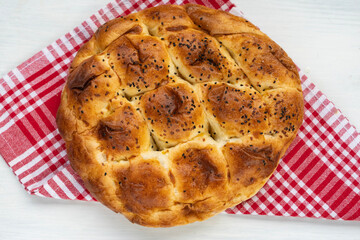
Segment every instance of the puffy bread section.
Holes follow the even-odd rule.
[[[165,31],[171,31],[179,29],[193,28],[197,27],[193,23],[190,18],[187,14],[183,6],[171,5],[162,5],[160,6],[146,9],[140,12],[139,11],[139,16],[144,22],[148,28],[150,33],[153,35],[158,36],[162,35]]]
[[[231,84],[212,82],[214,83],[206,83],[197,85],[198,95],[201,96],[201,102],[204,106],[211,128],[211,135],[217,140],[222,140],[234,137],[242,137],[251,134],[255,136],[261,135],[267,131],[268,127],[268,120],[266,106],[263,102],[262,96],[253,88],[247,84],[242,84],[237,87]]]
[[[227,200],[228,189],[227,182],[227,163],[221,152],[217,146],[217,143],[209,137],[203,136],[204,137],[199,137],[195,140],[182,144],[177,145],[176,147],[169,150],[169,163],[170,173],[173,177],[173,183],[175,187],[177,195],[176,196],[179,202],[192,203],[199,203],[199,211],[205,211],[204,206],[208,206],[211,209],[218,207],[224,207],[219,202]]]
[[[295,89],[284,88],[280,89],[275,89],[270,91],[266,91],[263,96],[264,100],[268,107],[269,115],[269,123],[270,127],[268,133],[274,138],[281,142],[281,144],[286,144],[292,141],[293,138],[295,138],[297,132],[303,120],[303,114],[304,110],[302,93]]]
[[[120,84],[118,77],[106,64],[107,59],[103,54],[92,58],[82,64],[71,73],[68,78],[66,95],[67,99],[68,108],[71,108],[74,116],[77,119],[75,123],[71,123],[76,126],[74,130],[81,132],[96,126],[101,118],[106,117],[109,112],[109,105],[114,99],[122,97],[121,96],[118,91]],[[59,112],[60,115],[65,113],[63,112]],[[63,132],[67,131],[65,127]]]
[[[108,71],[109,67],[107,63],[103,61],[101,60],[103,60],[105,56],[101,55],[97,55],[91,57],[85,61],[84,61],[73,71],[69,74],[67,82],[67,86],[73,91],[77,93],[79,93],[83,91],[90,85],[92,80],[96,78],[98,76]]]
[[[91,39],[81,47],[73,61],[70,67],[70,72],[79,65],[86,59],[103,51],[107,47],[115,40],[120,37],[127,34],[134,34],[147,35],[148,33],[147,27],[139,21],[137,14],[131,14],[125,17],[120,17],[109,21],[99,27]]]
[[[270,89],[282,87],[288,87],[301,89],[298,73],[295,65],[282,48],[281,48],[274,42],[267,37],[248,33],[219,36],[217,39],[228,49],[235,60],[247,76],[254,87],[261,92]]]
[[[241,139],[228,142],[223,146],[222,150],[229,166],[229,181],[230,191],[234,192],[236,196],[235,198],[237,202],[243,201],[251,197],[264,185],[275,169],[278,163],[280,157],[280,153],[273,145],[271,141],[268,141],[264,138],[259,139],[247,137]]]
[[[138,14],[134,13],[136,14],[131,14],[125,17],[120,17],[109,21],[104,24],[96,31],[94,35],[98,43],[98,47],[103,50],[108,46],[115,40],[120,37],[127,34],[146,35],[148,34],[147,28],[144,24],[140,22],[138,18]]]
[[[193,29],[186,29],[181,31],[169,32],[164,36],[169,53],[181,76],[188,81],[192,83],[215,81],[234,82],[241,80],[245,81],[246,77],[224,47],[218,43],[216,39],[201,31]]]
[[[105,152],[108,161],[118,161],[122,159],[127,159],[138,155],[142,152],[151,149],[151,144],[150,133],[144,120],[139,112],[125,99],[123,99],[112,113],[107,117],[100,120],[97,131],[97,137],[100,141],[101,145],[101,150]]]
[[[74,102],[70,103],[72,106],[76,116],[81,122],[78,123],[78,131],[82,132],[84,130],[89,127],[94,127],[98,123],[100,118],[107,116],[108,110],[109,101],[117,95],[116,89],[119,85],[117,81],[113,82],[108,81],[108,77],[105,77],[105,75],[101,75],[93,80],[88,89],[79,94],[76,98],[71,99],[76,99]],[[115,85],[117,87],[112,87]]]
[[[121,81],[121,87],[127,96],[133,96],[157,88],[162,84],[166,84],[169,80],[169,76],[174,74],[175,70],[164,44],[160,39],[151,36],[133,35],[126,35],[118,39],[111,44],[107,50],[108,54],[110,54],[109,61],[111,67],[118,75]]]
[[[146,93],[140,97],[135,99],[135,105],[139,108],[143,115],[160,150],[189,140],[200,134],[207,132],[207,124],[204,112],[201,106],[193,88],[190,84],[184,81],[178,80]]]
[[[192,4],[186,4],[185,7],[186,11],[194,23],[202,29],[206,31],[211,35],[223,35],[228,34],[243,33],[247,32],[252,33],[256,33],[262,35],[264,35],[258,28],[244,18],[233,15],[224,11],[208,8],[200,5]]]
[[[128,167],[114,165],[113,173],[112,173],[119,187],[117,189],[116,194],[128,212],[138,214],[148,214],[155,211],[167,209],[172,206],[174,196],[170,180],[166,171],[156,159],[143,159],[139,157],[130,160]]]

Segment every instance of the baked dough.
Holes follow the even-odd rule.
[[[226,12],[192,4],[182,6],[165,5],[148,9],[109,21],[100,27],[88,42],[82,46],[71,65],[68,78],[62,93],[61,102],[57,115],[57,125],[65,143],[72,168],[79,174],[87,188],[96,199],[114,211],[121,213],[133,223],[154,227],[167,227],[185,224],[206,219],[253,196],[267,181],[296,135],[303,118],[303,96],[296,66],[283,50],[265,34],[245,19]]]

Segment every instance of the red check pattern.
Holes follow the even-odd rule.
[[[31,194],[46,197],[92,201],[95,200],[84,187],[81,181],[71,168],[66,156],[65,146],[56,128],[55,118],[60,99],[61,90],[65,82],[69,65],[81,45],[87,41],[100,25],[111,19],[163,3],[182,4],[190,1],[176,0],[132,0],[124,1],[120,0],[109,4],[73,30],[66,34],[0,79],[0,153],[26,190]],[[305,105],[304,123],[300,129],[298,136],[285,155],[274,174],[255,197],[225,212],[229,213],[309,217],[348,220],[360,220],[360,135],[344,116],[340,112],[311,82],[300,70],[304,95]],[[190,0],[194,2],[240,15],[242,14],[229,0]]]

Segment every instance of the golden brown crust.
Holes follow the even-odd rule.
[[[229,178],[231,189],[234,192],[239,196],[244,199],[251,197],[263,184],[264,180],[267,180],[275,169],[277,165],[279,157],[279,152],[263,139],[262,140],[256,139],[250,140],[252,141],[230,142],[224,145],[223,150],[224,155],[229,165]]]
[[[301,89],[300,87],[300,80],[295,65],[282,49],[275,43],[267,37],[248,33],[237,34],[220,36],[218,38],[231,52],[231,54],[247,76],[254,87],[260,91],[281,87],[289,87]]]
[[[200,5],[192,4],[185,4],[186,11],[193,22],[202,29],[206,31],[211,35],[223,35],[249,32],[250,33],[257,33],[263,35],[263,33],[255,26],[244,18],[233,15],[224,11],[212,9]]]
[[[74,69],[82,63],[87,59],[95,55],[100,52],[100,50],[97,45],[98,44],[94,36],[90,39],[90,40],[83,45],[82,45],[73,61],[70,66],[70,70],[69,72],[71,73],[73,69]]]
[[[92,56],[81,63],[80,66],[73,71],[69,74],[67,83],[69,89],[78,94],[86,89],[96,77],[104,73],[109,69],[108,65],[101,61],[99,57],[95,56],[97,57]]]
[[[126,95],[133,96],[148,91],[152,90],[160,86],[164,82],[169,80],[169,74],[174,72],[173,65],[162,41],[155,37],[138,35],[126,35],[116,40],[107,50],[107,51],[110,56],[109,62],[112,69],[114,70],[121,80],[121,86]]]
[[[183,81],[173,82],[160,87],[154,91],[148,92],[141,96],[138,105],[146,121],[150,127],[153,136],[157,144],[160,149],[173,146],[179,143],[187,141],[199,134],[207,132],[207,124],[203,110],[191,85]]]
[[[304,110],[302,93],[295,89],[279,88],[281,89],[277,89],[266,91],[263,96],[265,104],[267,105],[269,116],[269,127],[268,131],[269,137],[277,138],[275,139],[285,145],[289,145],[294,138],[303,120],[303,114]],[[287,150],[283,147],[283,151]]]
[[[101,26],[95,33],[94,36],[97,41],[99,49],[104,50],[108,46],[115,40],[124,35],[141,34],[147,34],[147,28],[140,22],[136,13],[135,14],[131,14],[125,17],[121,17],[110,21]]]
[[[171,5],[163,5],[158,7],[150,8],[146,9],[140,12],[139,11],[139,16],[146,25],[148,27],[149,31],[152,35],[158,36],[170,30],[175,27],[180,29],[187,28],[194,28],[195,26],[186,12],[183,6]]]
[[[209,198],[216,198],[215,192],[220,195],[226,194],[227,173],[225,160],[215,144],[204,143],[202,139],[199,139],[199,142],[193,141],[177,146],[170,154],[170,172],[174,177],[174,182],[173,183],[177,191],[179,201],[186,202],[200,201]],[[202,138],[206,141],[206,137]]]
[[[242,84],[237,87],[224,83],[213,82],[199,85],[201,93],[201,100],[207,113],[209,121],[212,123],[212,134],[215,139],[234,137],[242,137],[251,133],[255,135],[263,134],[268,129],[268,120],[266,108],[263,102],[262,97],[254,88],[247,84]]]
[[[117,108],[110,116],[100,120],[97,131],[97,137],[103,149],[106,153],[109,160],[116,160],[127,159],[139,155],[141,152],[149,150],[150,144],[150,133],[143,118],[130,103],[124,101],[124,103]]]
[[[77,131],[76,122],[77,120],[71,108],[69,110],[68,105],[69,88],[64,88],[62,92],[61,99],[61,103],[57,111],[56,119],[56,123],[61,136],[66,141],[72,141],[73,133]],[[71,124],[69,126],[69,123],[73,123]]]
[[[184,29],[186,30],[172,31],[168,32],[165,36],[168,49],[173,61],[182,77],[190,82],[196,83],[199,82],[219,81],[234,82],[239,78],[243,78],[241,69],[236,64],[234,60],[230,56],[226,49],[222,47],[216,40],[216,39],[201,31],[193,29]]]
[[[113,172],[116,182],[121,186],[117,189],[116,193],[118,197],[123,203],[126,210],[135,214],[147,214],[155,209],[168,209],[172,204],[173,193],[171,183],[163,168],[157,160],[149,159],[145,160],[141,158],[138,158],[131,161],[129,167],[125,168],[124,167],[117,169]]]
[[[247,20],[225,12],[191,4],[182,6],[165,5],[149,9],[110,21],[99,28],[91,39],[80,49],[71,65],[67,82],[63,91],[56,121],[61,135],[65,141],[71,165],[83,180],[86,187],[96,199],[114,211],[121,213],[133,223],[154,227],[167,227],[201,221],[252,197],[264,185],[275,169],[279,161],[294,138],[303,120],[303,102],[300,81],[295,64],[279,46]]]

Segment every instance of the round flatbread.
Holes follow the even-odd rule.
[[[296,66],[283,50],[265,34],[245,19],[226,12],[192,4],[182,6],[165,5],[148,9],[109,21],[100,27],[88,42],[82,46],[71,65],[69,75],[63,91],[57,117],[57,125],[65,143],[72,168],[79,174],[87,188],[96,199],[114,211],[124,214],[131,222],[152,227],[169,227],[203,220],[248,199],[258,192],[272,174],[281,158],[295,137],[303,118],[303,96]]]

